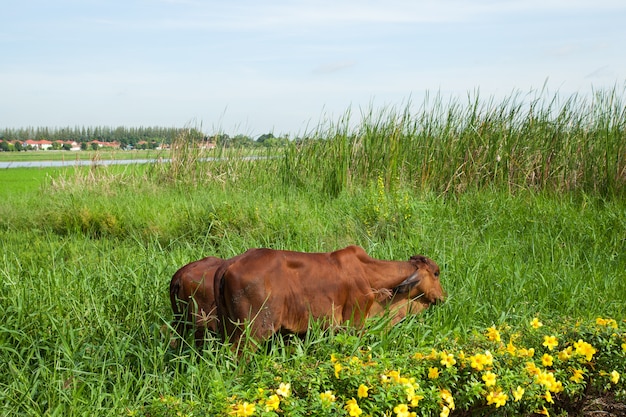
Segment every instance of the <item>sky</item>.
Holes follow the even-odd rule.
[[[254,137],[265,133],[303,135],[329,120],[337,120],[347,114],[392,107],[420,106],[427,94],[464,98],[477,91],[482,99],[509,97],[515,92],[549,91],[562,96],[616,88],[623,92],[626,85],[626,2],[622,0],[384,0],[203,1],[199,0],[3,0],[0,17],[0,129],[25,127],[126,126],[196,127],[208,133],[243,134]]]

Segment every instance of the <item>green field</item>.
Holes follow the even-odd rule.
[[[167,158],[170,151],[142,150],[125,151],[119,150],[104,150],[94,151],[90,150],[82,151],[46,150],[44,151],[3,152],[0,152],[0,162],[29,161],[70,161],[79,160],[83,161],[98,160],[116,160],[139,159],[156,159],[160,157]]]
[[[620,100],[608,101],[601,95],[589,104],[568,100],[559,108],[551,99],[530,111],[506,101],[500,104],[473,102],[467,107],[438,105],[417,114],[387,108],[351,128],[348,114],[337,123],[321,126],[311,139],[265,159],[249,160],[234,157],[218,162],[202,162],[192,146],[180,146],[173,163],[141,166],[49,169],[9,169],[0,171],[0,314],[0,415],[127,415],[150,416],[203,415],[350,415],[403,415],[404,406],[420,415],[439,415],[442,411],[531,415],[544,407],[552,413],[574,413],[574,399],[583,404],[585,392],[610,400],[625,397],[626,361],[626,113]],[[349,328],[324,331],[314,326],[305,340],[275,340],[239,360],[219,341],[210,337],[202,351],[185,345],[172,350],[166,328],[172,317],[168,296],[169,279],[180,266],[208,255],[231,257],[254,246],[307,251],[329,251],[356,243],[378,258],[404,260],[420,252],[440,264],[442,284],[449,295],[447,302],[385,331],[384,319],[372,322],[364,332]],[[495,361],[480,372],[471,364],[488,350]],[[557,336],[560,345],[553,351],[542,344],[545,336]],[[583,341],[591,343],[597,351],[585,361]],[[577,368],[585,372],[582,383],[570,379]],[[575,345],[571,360],[556,353]],[[554,375],[563,385],[542,381],[541,375]],[[457,365],[445,366],[443,353],[454,356]],[[496,385],[489,388],[486,371],[498,376]],[[523,346],[536,349],[535,357],[520,353]],[[498,409],[493,402],[506,393],[508,400]],[[513,401],[517,388],[525,388],[523,400]],[[529,326],[534,318],[545,324],[538,330]],[[529,360],[542,370],[529,374]],[[541,364],[552,353],[553,365]]]

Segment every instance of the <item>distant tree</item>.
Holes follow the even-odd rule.
[[[67,143],[63,143],[62,148],[62,149],[67,151],[71,150],[72,147],[71,144]]]
[[[249,137],[241,134],[236,136],[231,140],[231,146],[236,147],[249,147],[254,145],[254,141]]]
[[[97,143],[93,142],[91,144],[91,149],[93,150],[97,150],[99,149],[99,145]]]
[[[81,150],[87,150],[88,146],[86,142],[81,142],[80,146]]]
[[[274,137],[273,133],[266,133],[268,134],[264,134],[258,137],[256,141],[257,143],[263,146],[268,146],[269,142],[266,145],[266,141],[271,141]]]
[[[23,150],[23,146],[21,142],[19,140],[14,142],[14,147],[16,151],[21,151]]]
[[[276,137],[271,133],[260,135],[256,142],[258,145],[266,147],[274,147],[285,146],[290,142],[287,136],[280,137]]]
[[[9,151],[9,144],[7,142],[3,141],[1,141],[0,144],[0,151]]]
[[[227,147],[231,146],[231,139],[229,135],[228,134],[220,133],[222,134],[218,134],[210,136],[205,136],[204,139],[207,142],[214,143],[217,145],[215,146],[223,147]]]

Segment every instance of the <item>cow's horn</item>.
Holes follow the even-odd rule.
[[[419,284],[420,280],[417,280],[418,274],[418,270],[416,270],[413,274],[408,277],[397,286],[394,289],[394,294],[400,293],[404,293],[409,292],[410,288],[414,286],[415,285]]]

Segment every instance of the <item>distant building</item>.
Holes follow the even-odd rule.
[[[120,143],[118,142],[104,142],[96,140],[94,140],[90,142],[87,143],[91,146],[93,144],[97,145],[98,148],[106,147],[113,148],[120,148]]]
[[[81,149],[81,147],[79,143],[75,141],[64,141],[63,144],[66,144],[70,146],[70,151],[80,151]]]
[[[52,143],[51,141],[43,140],[39,140],[37,141],[29,139],[22,143],[26,147],[30,146],[31,148],[39,150],[46,150],[52,147]]]

